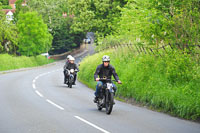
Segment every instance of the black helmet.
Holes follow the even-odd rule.
[[[110,62],[110,57],[106,55],[104,55],[102,59],[103,62]]]

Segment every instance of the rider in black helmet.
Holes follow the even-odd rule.
[[[100,81],[99,82],[100,78],[102,78],[106,77],[107,79],[111,79],[112,75],[113,75],[115,79],[118,83],[119,85],[121,82],[117,74],[114,67],[111,65],[110,64],[110,57],[106,55],[104,55],[102,59],[103,63],[103,64],[98,65],[97,69],[96,67],[96,73],[95,71],[94,77],[95,81],[98,81],[96,87],[95,97],[94,102],[96,103],[98,99],[100,90],[102,89],[104,82]],[[115,93],[117,88],[118,87],[115,87],[117,86],[113,84],[114,88]]]

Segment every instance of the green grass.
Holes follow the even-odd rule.
[[[22,68],[32,67],[39,66],[50,63],[51,63],[55,60],[49,59],[51,60],[47,60],[46,57],[40,55],[35,57],[31,57],[21,56],[16,57],[11,55],[5,54],[0,54],[0,71],[10,70]]]
[[[153,55],[140,54],[140,55],[137,54],[129,48],[121,48],[117,50],[110,50],[98,53],[92,56],[85,58],[81,63],[78,78],[92,88],[95,88],[96,83],[93,77],[97,65],[102,63],[101,60],[102,56],[106,54],[111,57],[111,64],[115,67],[120,79],[123,84],[118,86],[117,96],[133,99],[140,103],[147,105],[156,109],[164,111],[176,116],[187,119],[191,119],[195,120],[200,118],[200,67],[198,63],[189,55],[178,51],[172,51],[168,50],[168,54],[160,52],[162,55],[162,57]]]

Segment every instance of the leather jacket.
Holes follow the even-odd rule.
[[[96,77],[97,79],[99,75],[99,78],[103,78],[106,77],[107,79],[111,79],[112,76],[112,74],[117,82],[119,79],[119,78],[116,72],[114,67],[113,66],[109,64],[108,67],[104,67],[104,66],[105,65],[101,64],[97,66],[99,67],[96,68],[96,72],[94,74],[94,78],[96,81]]]

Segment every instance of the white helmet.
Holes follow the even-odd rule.
[[[69,55],[67,57],[68,61],[70,57],[71,57],[73,56]]]
[[[74,62],[75,58],[71,56],[69,59],[69,60],[73,60]]]
[[[108,55],[104,55],[102,59],[103,62],[110,62],[110,57]]]

